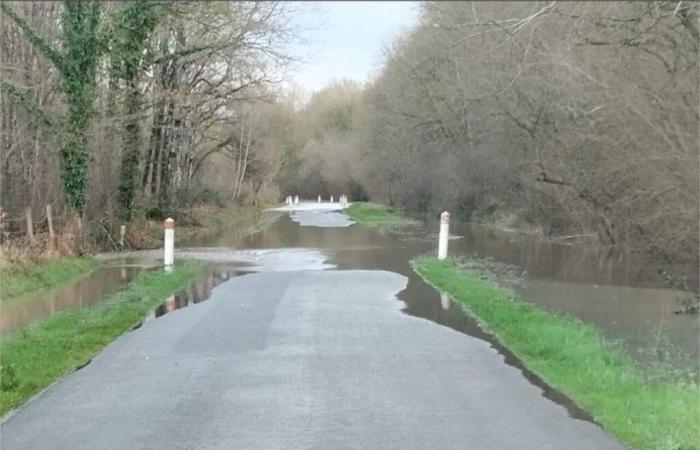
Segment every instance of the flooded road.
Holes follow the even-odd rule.
[[[456,226],[452,232],[461,238],[450,241],[450,255],[489,257],[500,262],[514,265],[526,273],[523,283],[517,289],[524,298],[552,310],[573,315],[599,327],[609,339],[622,342],[631,356],[642,362],[662,362],[684,367],[697,367],[700,329],[697,316],[672,314],[679,307],[675,300],[680,291],[664,288],[652,265],[630,263],[617,257],[605,257],[604,252],[534,239],[518,240],[518,236],[467,226]],[[342,269],[364,269],[387,270],[402,274],[409,279],[408,287],[398,295],[406,304],[405,313],[431,320],[460,331],[469,332],[469,321],[459,308],[445,309],[438,293],[412,271],[409,261],[415,257],[435,250],[435,232],[428,227],[419,227],[399,233],[355,225],[341,228],[298,226],[293,212],[290,217],[283,217],[261,232],[239,240],[230,240],[225,231],[211,240],[212,245],[254,249],[299,247],[323,249],[328,255],[328,261]]]
[[[573,315],[600,328],[609,339],[621,342],[628,353],[638,361],[669,364],[678,367],[697,368],[700,328],[697,316],[674,314],[678,292],[663,287],[654,265],[623,255],[610,255],[607,250],[596,247],[567,245],[465,225],[454,225],[451,231],[458,238],[450,241],[450,255],[486,257],[510,265],[525,273],[523,280],[516,288],[524,298],[552,310]],[[467,334],[478,334],[479,330],[460,308],[452,306],[412,271],[410,261],[413,257],[434,251],[437,226],[417,226],[406,231],[394,232],[351,224],[344,215],[330,209],[319,216],[301,208],[282,216],[263,230],[251,235],[241,234],[241,227],[227,228],[196,240],[196,247],[178,248],[177,257],[208,261],[210,265],[205,275],[195,285],[176,295],[154,312],[152,316],[202,301],[216,285],[242,273],[264,270],[295,270],[299,267],[384,270],[398,273],[408,278],[408,286],[398,295],[405,303],[404,313],[430,320]],[[112,285],[110,276],[119,278],[123,272],[115,268],[103,268],[111,275],[95,277],[71,294],[68,288],[62,296],[79,304],[86,291],[97,292]],[[33,304],[38,312],[9,315],[3,310],[3,330],[51,312],[51,300],[37,299]],[[160,251],[141,251],[118,255],[110,259],[110,264],[135,263],[147,266],[157,264],[161,257]],[[692,269],[682,268],[678,270],[692,273]]]
[[[538,450],[544,448],[624,450],[625,446],[595,423],[567,399],[518,366],[514,356],[497,345],[445,297],[441,297],[412,274],[407,261],[416,252],[426,250],[427,241],[351,225],[343,229],[329,226],[336,219],[306,215],[304,228],[285,216],[270,228],[239,243],[228,242],[225,233],[208,247],[181,249],[181,254],[209,261],[209,270],[195,284],[167,299],[142,325],[120,336],[92,359],[91,363],[58,381],[2,422],[2,447],[7,449],[42,448],[138,448],[148,441],[153,448],[344,448],[464,448],[466,442],[478,448]],[[147,265],[154,255],[143,253]],[[377,270],[381,266],[390,266],[396,270]]]
[[[304,211],[303,226],[292,211],[258,233],[243,237],[225,229],[194,247],[178,248],[177,255],[207,261],[207,271],[193,284],[165,300],[140,326],[114,340],[84,368],[60,380],[3,422],[2,448],[125,448],[153,441],[158,448],[336,448],[349,441],[361,448],[463,448],[467,442],[479,448],[554,448],[623,450],[624,446],[600,427],[572,401],[544,383],[446,297],[427,285],[410,269],[410,258],[434,251],[434,232],[420,227],[398,233],[355,225],[332,226],[341,214]],[[654,330],[656,306],[637,307],[623,326],[613,326],[616,304],[630,309],[641,292],[658,297],[669,293],[657,287],[598,285],[580,280],[541,277],[529,277],[520,290],[539,289],[543,306],[584,316],[610,334],[616,329],[630,349],[648,342],[631,339],[631,334]],[[135,252],[118,255],[102,255],[108,264],[137,263],[147,267],[160,262],[160,252]],[[692,347],[694,343],[682,341],[694,330],[679,323],[674,345]],[[472,254],[476,248],[460,248],[467,238],[455,238],[452,253]],[[586,307],[590,288],[608,299]],[[569,284],[585,285],[574,290]]]
[[[514,265],[527,274],[517,289],[524,298],[552,310],[573,315],[599,327],[609,339],[622,342],[630,355],[639,361],[668,363],[679,367],[698,367],[698,359],[700,327],[697,316],[673,314],[678,308],[676,298],[681,292],[663,287],[652,264],[607,254],[604,249],[566,245],[463,225],[454,227],[452,233],[460,238],[450,242],[450,255],[489,257],[500,262]],[[324,250],[330,263],[342,269],[364,269],[387,270],[402,274],[409,279],[408,287],[398,295],[406,304],[405,313],[431,320],[460,331],[469,332],[469,322],[459,308],[445,309],[438,293],[419,278],[410,267],[409,259],[435,250],[435,231],[421,226],[399,233],[355,225],[348,227],[328,227],[324,220],[319,226],[299,226],[299,214],[305,222],[308,211],[292,213],[279,219],[265,230],[242,239],[232,239],[225,230],[207,243],[213,246],[247,249],[316,248]]]

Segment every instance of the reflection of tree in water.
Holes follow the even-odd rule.
[[[213,289],[220,284],[246,272],[238,270],[214,267],[209,269],[199,278],[187,287],[179,291],[169,298],[155,309],[154,316],[159,317],[169,312],[208,300]]]

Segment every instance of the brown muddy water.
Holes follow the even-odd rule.
[[[700,329],[698,316],[674,314],[678,292],[664,287],[656,272],[656,265],[629,255],[611,254],[603,248],[560,244],[511,233],[504,233],[466,225],[453,225],[451,232],[455,237],[450,243],[450,255],[487,257],[499,262],[514,265],[526,274],[522,283],[516,288],[524,298],[552,310],[573,315],[600,328],[607,338],[621,343],[631,357],[645,364],[662,364],[677,368],[697,370]],[[197,247],[177,250],[183,255],[209,261],[207,272],[191,286],[170,298],[150,314],[149,319],[206,300],[214,287],[231,278],[251,271],[251,261],[234,262],[221,257],[227,250],[317,249],[325,259],[323,268],[386,270],[402,274],[409,279],[407,288],[398,295],[405,304],[405,313],[426,319],[462,332],[488,340],[503,354],[506,362],[516,365],[515,358],[482,331],[461,309],[424,282],[411,270],[410,259],[435,250],[437,223],[399,233],[356,225],[345,227],[302,226],[284,215],[261,231],[251,235],[242,232],[239,226],[202,237],[193,242]],[[17,313],[7,317],[3,308],[3,327],[15,327],[57,310],[55,297],[45,294],[32,301],[36,313]],[[98,300],[104,294],[102,285],[112,284],[107,276],[95,277],[94,286],[63,295],[74,300],[70,305],[86,304],[88,297]],[[159,252],[133,252],[121,261],[152,266],[160,257]],[[526,376],[543,388],[543,393],[564,404],[556,392],[551,392],[530,373],[521,368]],[[697,267],[675,267],[676,272],[697,278]],[[102,269],[121,276],[119,266]],[[112,258],[110,264],[120,264],[119,259]],[[275,257],[284,258],[283,251]],[[127,280],[116,282],[119,287]]]
[[[37,319],[67,308],[85,306],[98,302],[105,296],[117,291],[145,268],[137,266],[101,266],[88,274],[72,283],[58,289],[26,296],[3,303],[0,312],[0,333],[3,334],[28,324]]]

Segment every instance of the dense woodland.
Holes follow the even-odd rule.
[[[498,221],[508,226],[538,231],[548,236],[594,236],[603,243],[655,254],[671,260],[697,261],[699,210],[699,5],[692,2],[423,2],[418,23],[387,46],[382,65],[367,84],[340,80],[307,98],[284,83],[292,59],[287,46],[299,37],[292,24],[294,4],[281,2],[174,3],[136,2],[1,2],[2,207],[8,214],[7,230],[21,230],[23,210],[29,206],[40,219],[46,204],[51,204],[63,229],[100,246],[111,241],[121,223],[174,213],[201,202],[269,204],[296,192],[303,197],[347,193],[352,200],[373,199],[417,213],[433,214],[446,209],[464,220]]]

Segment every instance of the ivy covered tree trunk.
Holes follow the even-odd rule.
[[[68,106],[68,114],[66,119],[60,146],[61,175],[65,194],[69,205],[79,217],[84,213],[86,205],[88,155],[87,144],[92,117],[92,109],[95,97],[95,85],[96,71],[100,55],[100,41],[98,34],[101,6],[99,2],[69,1],[63,5],[63,51],[55,49],[50,41],[36,31],[5,2],[0,4],[4,13],[11,18],[24,33],[35,48],[54,64],[60,74],[60,87]]]
[[[122,218],[130,221],[133,211],[139,177],[139,165],[141,153],[141,92],[139,88],[140,77],[145,69],[143,58],[158,20],[159,14],[158,3],[150,1],[131,1],[124,4],[118,20],[119,32],[114,48],[115,52],[121,59],[119,66],[119,75],[125,81],[126,89],[124,100],[124,112],[126,117],[124,127],[124,146],[122,154],[118,197]]]
[[[125,101],[125,106],[127,117],[124,129],[124,146],[122,154],[118,197],[121,211],[121,215],[124,220],[130,220],[133,212],[136,184],[138,177],[140,154],[141,135],[138,120],[138,116],[141,106],[140,97],[140,93],[136,84],[135,80],[128,80],[127,85],[127,91]]]
[[[64,189],[70,206],[81,216],[85,211],[86,199],[88,156],[87,144],[95,93],[95,78],[100,49],[97,31],[100,15],[100,2],[71,2],[64,3],[63,23],[65,51],[63,61],[61,86],[68,104],[67,133],[61,149],[62,175]]]

